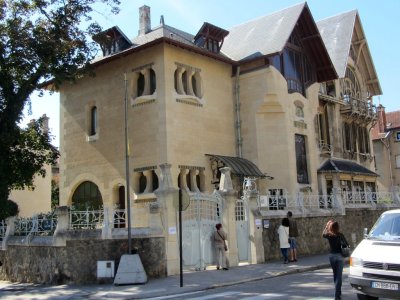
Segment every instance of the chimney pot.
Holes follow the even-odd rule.
[[[150,11],[150,7],[145,5],[144,5],[143,6],[139,8],[139,35],[143,35],[151,31],[151,24]]]

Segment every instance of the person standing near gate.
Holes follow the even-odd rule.
[[[226,244],[227,234],[223,231],[222,226],[223,225],[219,223],[217,224],[216,225],[216,230],[213,235],[214,245],[215,243],[216,263],[217,269],[219,270],[221,265],[223,270],[228,270],[229,266],[229,262],[225,252],[226,251],[228,250]]]
[[[290,262],[297,262],[297,246],[296,239],[298,236],[298,230],[296,221],[292,218],[292,214],[293,215],[291,211],[289,211],[288,210],[287,217],[289,220],[289,233],[290,251],[289,249],[290,255]]]

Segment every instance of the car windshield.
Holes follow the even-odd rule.
[[[390,214],[384,214],[380,217],[372,228],[370,232],[368,237],[374,239],[387,240],[391,240],[400,241],[400,213],[392,213]]]

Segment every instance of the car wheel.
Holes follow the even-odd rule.
[[[376,297],[375,297],[367,295],[361,294],[357,294],[357,299],[360,300],[377,300],[380,298]]]

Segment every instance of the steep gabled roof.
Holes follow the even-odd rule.
[[[231,28],[220,51],[235,61],[240,61],[247,60],[259,57],[271,55],[282,52],[296,26],[301,30],[301,36],[304,47],[314,62],[317,72],[318,81],[323,81],[336,79],[337,75],[329,55],[327,51],[311,13],[306,3],[302,3],[277,12],[248,22]]]
[[[229,30],[229,33],[225,40],[221,50],[222,52],[232,59],[237,61],[254,58],[255,57],[273,54],[282,51],[292,32],[306,4],[302,3],[288,8],[275,13],[258,18],[234,27]]]
[[[365,69],[367,74],[364,74],[370,92],[374,95],[378,95],[382,94],[379,82],[372,59],[357,10],[353,10],[317,22],[317,25],[327,49],[334,65],[339,78],[344,78],[346,73],[346,69],[348,62],[352,40],[357,37],[357,43],[363,43],[361,54],[364,61]],[[358,36],[354,36],[357,32]]]

